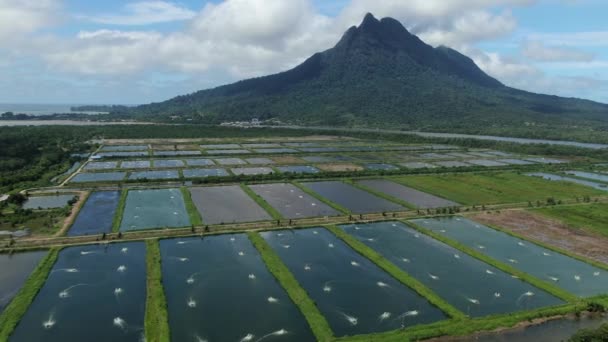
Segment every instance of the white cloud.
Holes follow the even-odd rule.
[[[576,61],[588,62],[594,59],[594,54],[571,48],[562,47],[548,46],[539,41],[528,40],[522,44],[522,51],[523,55],[533,60],[547,62]]]
[[[550,46],[567,46],[590,47],[604,47],[608,46],[608,31],[588,31],[584,32],[565,32],[543,33],[534,33],[529,35],[528,39],[537,41],[541,41]]]
[[[158,23],[187,20],[193,18],[197,13],[193,11],[172,2],[158,1],[143,1],[131,3],[124,5],[123,14],[108,14],[96,16],[92,16],[80,15],[79,18],[102,24],[117,25],[146,25]]]
[[[0,0],[0,42],[12,42],[20,40],[23,36],[37,31],[53,24],[60,20],[62,16],[60,12],[61,7],[58,0]]]

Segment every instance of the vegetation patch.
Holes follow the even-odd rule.
[[[459,203],[471,205],[478,204],[487,204],[510,203],[545,201],[549,198],[560,199],[573,199],[586,196],[605,195],[605,192],[573,183],[565,182],[548,181],[537,177],[533,177],[512,173],[461,173],[459,174],[429,175],[419,175],[399,177],[395,177],[394,180],[403,184]]]
[[[203,224],[203,221],[201,217],[192,200],[191,194],[187,187],[179,187],[184,199],[184,203],[192,226],[199,226]]]
[[[39,291],[44,284],[50,272],[58,257],[59,248],[52,248],[49,252],[32,273],[24,285],[6,308],[0,316],[0,341],[7,341],[15,328],[25,313]]]
[[[578,228],[590,231],[608,237],[608,204],[604,203],[593,203],[595,204],[583,205],[562,206],[555,208],[551,207],[535,209],[533,211],[558,220],[574,228]]]
[[[170,331],[168,321],[167,305],[162,282],[161,257],[159,244],[156,238],[151,240],[146,240],[147,287],[147,293],[145,319],[144,327],[146,340],[153,342],[170,341]]]
[[[252,232],[248,233],[249,238],[260,254],[266,266],[286,291],[291,299],[298,307],[304,316],[317,340],[322,342],[331,341],[334,339],[332,330],[325,318],[319,311],[314,302],[300,285],[293,275],[263,238],[259,234]]]
[[[530,284],[551,294],[556,297],[568,302],[575,302],[579,301],[579,298],[572,294],[547,282],[541,280],[517,269],[511,266],[498,261],[479,252],[463,244],[424,228],[412,222],[404,221],[404,223],[420,232],[459,250],[494,267],[509,274],[517,276],[520,279]]]
[[[112,225],[112,232],[118,232],[120,229],[120,227],[126,204],[127,199],[128,191],[127,189],[122,189],[117,207]]]

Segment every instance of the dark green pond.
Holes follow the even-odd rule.
[[[386,331],[419,324],[434,322],[446,318],[443,313],[420,296],[383,271],[370,261],[353,250],[323,227],[290,231],[266,232],[261,234],[279,255],[301,285],[315,302],[321,312],[327,319],[336,336],[363,334]]]
[[[549,250],[527,241],[506,234],[461,217],[449,218],[425,219],[412,220],[414,223],[455,240],[495,259],[507,263],[525,272],[556,285],[576,295],[584,297],[608,293],[608,272],[570,257]]]
[[[34,252],[30,252],[10,254],[0,254],[0,314],[17,293],[25,282],[31,273],[36,267],[40,261],[47,253],[46,251],[38,251]]]
[[[142,340],[146,293],[146,278],[145,245],[140,242],[70,247],[62,250],[47,280],[11,336],[10,341],[76,341],[101,342],[138,341]]]
[[[537,288],[455,249],[416,231],[400,222],[380,222],[371,224],[341,226],[342,229],[381,254],[393,263],[417,279],[459,310],[473,317],[527,310],[550,305],[563,304],[561,300]]]
[[[234,234],[196,238],[170,239],[160,241],[163,281],[168,304],[169,322],[173,341],[303,341],[313,341],[314,338],[303,316],[274,277],[270,274],[258,253],[245,234]]]

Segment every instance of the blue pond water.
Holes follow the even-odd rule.
[[[579,296],[585,297],[608,293],[608,272],[586,263],[528,242],[461,217],[454,218],[420,219],[411,220],[416,224],[448,237],[504,263],[509,263],[514,267],[545,281],[551,282],[569,292]]]
[[[120,194],[118,191],[100,191],[91,194],[82,208],[67,234],[68,236],[72,236],[107,233],[111,232],[113,219],[118,205]]]
[[[138,341],[142,340],[146,292],[145,244],[140,242],[72,247],[61,250],[57,261],[44,284],[12,335],[9,341],[74,341],[107,342]]]

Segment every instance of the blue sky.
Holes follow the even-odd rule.
[[[360,22],[367,11],[379,17],[393,16],[429,44],[450,46],[472,57],[483,70],[508,85],[531,91],[590,99],[608,103],[608,2],[597,0],[394,0],[250,0],[182,1],[148,0],[135,1],[33,0],[0,0],[0,103],[120,103],[131,104],[152,102],[246,78],[281,71],[296,65],[315,52],[331,48],[347,28]]]

